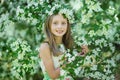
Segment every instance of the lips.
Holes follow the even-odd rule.
[[[60,34],[63,33],[63,30],[56,30],[56,32]]]

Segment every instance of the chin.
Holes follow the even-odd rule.
[[[60,33],[62,34],[56,33],[53,35],[61,37],[66,33]]]
[[[55,35],[58,37],[63,37],[63,35]]]
[[[56,34],[55,36],[59,37],[63,37],[64,34]]]

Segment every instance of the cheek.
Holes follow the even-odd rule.
[[[56,28],[52,25],[51,24],[51,29],[50,27],[51,31],[52,31]]]
[[[65,27],[64,28],[65,32],[67,32],[68,26],[67,26]]]

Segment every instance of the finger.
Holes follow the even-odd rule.
[[[86,54],[89,50],[87,49],[83,49],[83,50]]]
[[[86,53],[90,52],[89,51],[89,49],[87,48],[82,50]]]
[[[85,48],[87,46],[83,45],[82,44],[81,48]]]
[[[86,54],[86,50],[84,49],[81,51],[85,54]]]
[[[81,48],[88,48],[88,46],[86,45],[82,45]]]
[[[87,53],[89,50],[87,46],[84,46],[81,48],[86,50]]]

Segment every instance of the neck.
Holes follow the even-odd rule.
[[[62,44],[62,37],[55,37],[55,40],[57,45]]]

